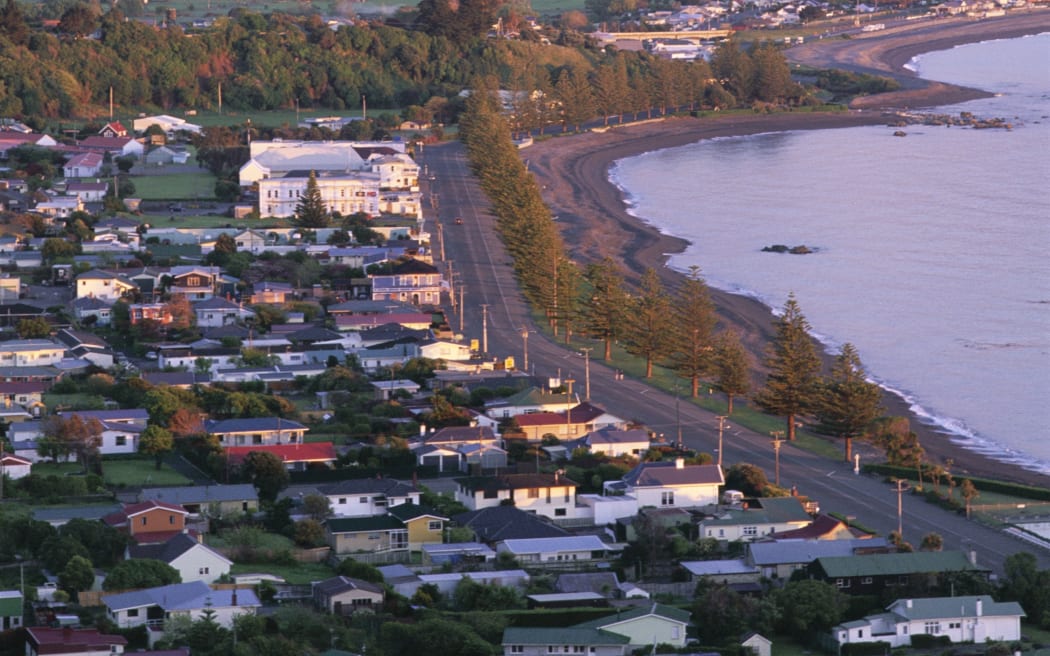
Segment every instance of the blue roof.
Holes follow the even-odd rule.
[[[256,418],[239,418],[206,422],[205,430],[210,433],[230,433],[260,431],[273,431],[286,430],[291,431],[308,429],[305,425],[291,420],[277,417],[260,417]]]
[[[187,611],[198,610],[207,606],[218,608],[238,606],[253,607],[261,606],[260,601],[252,590],[248,589],[235,590],[229,589],[214,590],[203,581],[194,581],[105,596],[102,602],[112,611],[116,611],[153,606],[157,606],[166,611]],[[236,605],[233,597],[236,593]]]

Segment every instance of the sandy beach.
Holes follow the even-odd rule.
[[[1050,31],[1050,10],[1035,10],[982,20],[960,18],[914,21],[849,39],[834,37],[814,41],[787,51],[789,60],[819,67],[837,67],[894,77],[901,82],[901,91],[858,99],[848,111],[829,113],[791,113],[739,115],[710,118],[671,118],[540,142],[522,151],[562,229],[571,257],[581,264],[608,256],[624,263],[631,283],[649,267],[660,269],[667,286],[677,286],[680,275],[666,268],[667,255],[683,251],[687,243],[663,234],[627,213],[620,191],[608,181],[608,171],[613,161],[644,152],[696,142],[704,139],[791,130],[830,129],[887,123],[886,111],[940,106],[988,96],[987,92],[920,79],[903,67],[916,55],[962,44],[1001,38],[1011,38]],[[942,464],[951,459],[956,479],[967,476],[992,477],[1038,486],[1050,486],[1050,477],[1004,464],[953,444],[947,435],[921,423],[900,398],[887,394],[883,402],[889,415],[910,417],[912,429],[918,434],[931,462]],[[771,336],[772,316],[767,307],[749,298],[712,290],[722,325],[735,327],[759,362]]]

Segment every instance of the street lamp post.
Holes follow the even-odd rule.
[[[523,340],[523,369],[527,375],[529,371],[528,358],[528,338],[529,332],[527,327],[523,326],[521,330],[521,336]]]
[[[488,354],[487,333],[487,312],[489,305],[487,304],[482,304],[482,344],[482,352],[487,355]]]
[[[594,347],[586,347],[579,349],[583,352],[585,359],[585,400],[590,403],[590,385],[589,362],[589,355],[593,348]]]
[[[902,520],[903,512],[902,501],[905,481],[902,479],[896,479],[896,488],[898,500],[897,508],[898,522],[898,528],[897,530],[899,539],[903,544],[903,524]]]
[[[716,416],[719,422],[718,443],[718,456],[717,465],[721,468],[723,464],[723,439],[724,431],[727,426],[725,422],[729,418],[726,416]]]
[[[774,438],[772,442],[774,448],[775,460],[775,483],[779,488],[780,484],[780,452],[783,441],[784,431],[774,431],[770,433]]]
[[[571,435],[571,419],[572,397],[572,387],[575,380],[570,377],[564,381],[567,386],[567,397],[566,420],[566,439],[569,439]]]

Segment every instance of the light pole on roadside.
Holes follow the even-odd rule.
[[[770,433],[774,438],[772,444],[774,448],[775,460],[775,485],[779,487],[780,485],[780,452],[783,441],[784,431],[774,431]]]
[[[589,362],[589,355],[593,348],[594,347],[584,347],[580,349],[583,353],[585,360],[585,400],[590,403],[590,385]]]
[[[529,371],[528,362],[528,339],[529,331],[527,327],[523,326],[520,333],[523,340],[523,370],[527,375]]]
[[[488,304],[481,304],[483,314],[482,319],[482,352],[487,355],[488,351],[487,344],[487,310],[489,306]]]
[[[725,423],[729,416],[716,416],[719,422],[718,443],[718,456],[717,465],[721,468],[723,464],[723,440],[724,430],[728,427]]]

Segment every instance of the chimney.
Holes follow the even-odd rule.
[[[678,469],[683,469],[685,465],[684,460],[685,459],[680,457],[675,459],[674,464],[675,462],[675,468]]]
[[[981,617],[983,614],[983,598],[976,598],[976,608],[975,613],[977,617]]]

